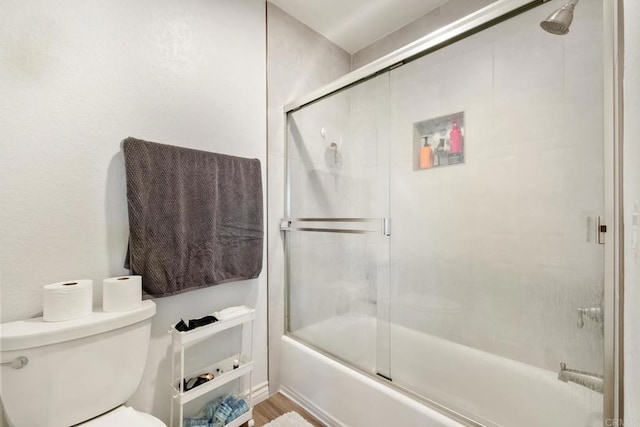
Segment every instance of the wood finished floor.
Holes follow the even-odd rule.
[[[304,409],[280,393],[277,393],[254,407],[253,414],[253,418],[255,423],[255,427],[260,427],[275,419],[281,415],[291,411],[295,411],[311,424],[315,427],[325,427],[325,425],[320,422]]]

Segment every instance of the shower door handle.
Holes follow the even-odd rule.
[[[283,218],[280,222],[280,231],[287,231],[320,232],[331,233],[360,234],[376,234],[381,233],[386,236],[390,236],[391,231],[390,224],[390,218],[349,218],[344,217],[340,218]],[[343,224],[342,228],[339,226],[325,227],[321,225],[326,223]],[[356,223],[366,226],[355,228],[347,225]]]

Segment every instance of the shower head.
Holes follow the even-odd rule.
[[[545,20],[540,23],[541,28],[552,34],[561,35],[566,35],[569,31],[569,26],[571,25],[573,18],[573,12],[578,1],[579,0],[570,0],[570,1],[554,12]]]

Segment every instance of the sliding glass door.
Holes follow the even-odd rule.
[[[604,42],[602,0],[582,0],[570,33],[562,38],[542,31],[538,23],[558,6],[552,2],[528,11],[287,113],[287,217],[282,226],[286,233],[288,333],[313,347],[471,425],[532,427],[547,426],[602,426],[604,381],[604,256],[610,242],[601,228],[605,214]]]
[[[385,229],[388,225],[388,164],[388,75],[383,75],[289,114],[287,125],[288,213],[287,223],[288,329],[294,336],[366,372],[389,376],[389,237]]]

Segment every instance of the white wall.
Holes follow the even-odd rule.
[[[638,119],[640,115],[640,2],[633,0],[625,0],[624,5],[625,56],[624,61],[624,199],[625,255],[625,388],[625,425],[640,426],[640,359],[640,287],[640,246],[637,225],[635,230],[633,216],[636,205],[640,205],[640,125]]]
[[[94,1],[64,0],[53,3],[45,0],[2,0],[0,7],[0,145],[0,221],[2,274],[1,293],[2,322],[36,316],[42,310],[41,288],[42,284],[75,278],[95,279],[95,303],[100,303],[100,279],[125,273],[123,266],[128,234],[124,171],[121,141],[128,136],[262,160],[265,186],[266,182],[265,3],[261,0],[194,0]],[[254,385],[267,381],[266,272],[259,279],[227,284],[157,300],[158,312],[154,320],[147,369],[138,392],[130,403],[167,421],[169,397],[168,326],[179,319],[199,317],[226,305],[245,304],[257,307],[255,341],[256,365]]]

